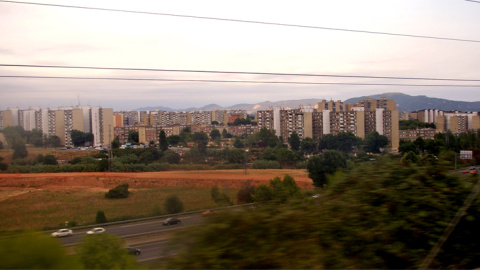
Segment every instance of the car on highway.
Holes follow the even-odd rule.
[[[94,228],[91,230],[86,232],[86,234],[90,235],[94,234],[98,234],[106,232],[105,231],[105,229],[100,227],[96,227],[98,228]]]
[[[206,216],[215,215],[217,212],[215,210],[209,209],[211,210],[208,210],[202,213],[202,216]]]
[[[54,237],[65,237],[73,235],[73,234],[72,230],[68,229],[61,229],[54,232],[50,234]]]
[[[180,224],[181,222],[181,220],[177,218],[167,218],[162,224],[166,226],[167,225],[171,225]]]
[[[126,247],[127,253],[130,254],[135,255],[139,255],[141,254],[141,250],[139,248],[131,247]]]

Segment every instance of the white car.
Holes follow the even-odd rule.
[[[105,231],[105,229],[100,227],[96,228],[94,228],[91,230],[86,232],[86,234],[90,235],[94,234],[98,234],[106,232]]]
[[[54,237],[65,237],[73,235],[73,234],[72,230],[68,229],[61,229],[57,231],[50,234]]]

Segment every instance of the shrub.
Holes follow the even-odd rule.
[[[107,219],[103,211],[99,210],[98,209],[96,216],[96,223],[98,224],[102,224],[107,222]]]
[[[183,202],[181,202],[177,195],[170,195],[170,196],[166,198],[164,205],[165,210],[167,213],[168,214],[173,214],[182,212],[184,209],[184,207]]]
[[[129,196],[129,192],[128,189],[129,185],[127,184],[123,184],[111,189],[106,193],[105,192],[105,197],[111,199],[126,198]]]

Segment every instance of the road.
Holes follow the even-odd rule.
[[[164,226],[162,223],[166,218],[153,219],[142,221],[106,226],[98,226],[105,228],[106,232],[109,233],[114,234],[125,239],[127,245],[141,249],[141,254],[136,256],[139,262],[147,264],[153,261],[166,256],[171,255],[164,251],[168,238],[173,233],[180,230],[201,225],[209,217],[205,217],[198,213],[194,214],[175,216],[181,220],[180,224]],[[81,242],[83,237],[86,236],[86,232],[93,228],[73,230],[73,236],[58,238],[61,243],[67,247],[72,247]],[[232,211],[240,210],[238,208]]]

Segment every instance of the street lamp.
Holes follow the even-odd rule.
[[[247,169],[248,153],[249,150],[247,149],[246,148],[245,153],[244,165],[245,171],[245,175],[249,174],[248,173]]]

